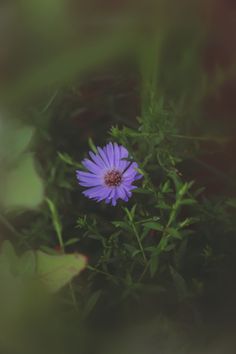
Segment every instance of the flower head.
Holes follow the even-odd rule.
[[[129,154],[126,148],[116,143],[108,143],[104,148],[97,147],[97,153],[89,152],[91,159],[84,159],[82,162],[83,166],[87,169],[87,172],[77,170],[77,178],[81,186],[88,187],[83,193],[85,196],[98,202],[105,200],[106,203],[111,203],[114,207],[119,199],[126,201],[131,197],[133,188],[134,189],[138,187],[131,185],[134,181],[141,178],[142,176],[137,170],[138,166],[136,162],[131,162],[127,160]]]

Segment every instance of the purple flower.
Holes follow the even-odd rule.
[[[142,178],[142,175],[137,170],[138,166],[136,162],[131,162],[127,160],[128,156],[128,152],[126,148],[116,143],[108,143],[104,148],[97,147],[97,153],[89,152],[91,159],[84,159],[82,162],[83,166],[89,171],[87,172],[77,170],[77,178],[81,186],[88,187],[83,193],[85,196],[98,202],[105,200],[106,203],[111,203],[114,207],[119,199],[126,201],[131,197],[132,193],[131,191],[137,187],[131,184],[136,180]]]

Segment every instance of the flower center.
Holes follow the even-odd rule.
[[[122,175],[119,171],[115,170],[110,170],[112,171],[109,171],[105,174],[104,179],[105,184],[110,187],[117,186],[119,186],[121,184],[122,180]]]

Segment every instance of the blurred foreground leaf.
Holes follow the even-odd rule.
[[[80,255],[49,255],[40,251],[29,250],[19,256],[9,241],[4,241],[1,248],[0,257],[0,281],[1,285],[0,298],[0,353],[35,353],[32,350],[32,335],[37,339],[38,328],[41,328],[41,321],[46,320],[45,325],[47,328],[48,320],[47,315],[51,308],[51,298],[50,294],[59,290],[71,280],[74,276],[79,274],[86,264],[86,258]],[[26,351],[26,347],[31,349]],[[36,351],[39,353],[45,351]]]
[[[187,286],[187,285],[183,277],[171,266],[170,267],[170,272],[176,289],[179,300],[182,301],[188,297],[189,296],[189,292]]]
[[[22,126],[18,122],[10,120],[5,117],[0,122],[0,197],[0,201],[4,208],[5,209],[10,210],[18,208],[34,208],[38,206],[42,200],[43,196],[43,184],[41,179],[36,170],[35,165],[34,158],[32,154],[26,152],[33,138],[34,128],[27,126]]]
[[[7,179],[5,182],[5,189],[3,199],[3,205],[8,209],[21,208],[19,207],[30,208],[34,208],[38,206],[42,200],[43,196],[43,185],[42,181],[36,171],[35,166],[34,160],[32,154],[26,154],[20,161],[16,167],[8,172]]]
[[[78,254],[64,255],[49,255],[40,251],[37,251],[37,274],[41,282],[46,285],[47,289],[52,292],[55,292],[59,290],[68,283],[85,268],[86,264],[86,257]]]
[[[3,242],[0,255],[0,276],[4,270],[5,275],[5,269],[15,278],[19,280],[25,279],[24,280],[36,278],[38,280],[44,285],[49,292],[55,292],[59,290],[68,283],[85,268],[87,260],[85,256],[78,254],[56,254],[51,255],[41,251],[36,251],[28,250],[20,256],[17,255],[11,243],[7,240]],[[7,280],[5,277],[3,281]]]
[[[24,153],[27,148],[32,140],[34,131],[34,128],[27,126],[19,126],[19,123],[15,122],[11,122],[5,120],[0,120],[0,162],[4,161],[5,162],[11,162],[18,158],[23,153]]]
[[[131,23],[125,24],[123,29],[114,30],[102,38],[100,38],[93,42],[83,46],[74,48],[63,48],[63,52],[51,58],[43,65],[41,64],[23,72],[21,76],[14,82],[4,87],[4,91],[1,90],[1,96],[4,101],[12,103],[12,100],[19,102],[22,100],[32,97],[36,92],[40,92],[45,89],[45,87],[57,86],[63,84],[67,84],[78,80],[80,77],[85,75],[101,65],[105,65],[109,61],[117,58],[121,55],[129,53],[134,48],[137,38],[137,34]]]

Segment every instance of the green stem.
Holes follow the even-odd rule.
[[[42,114],[46,112],[50,107],[56,98],[58,94],[59,90],[56,90],[51,97],[46,105],[41,111],[40,113]]]
[[[132,223],[132,227],[137,240],[138,244],[144,260],[145,262],[146,264],[147,262],[147,258],[144,251],[140,237],[136,227],[134,223]]]
[[[180,139],[194,140],[207,141],[213,141],[219,143],[225,143],[233,139],[230,137],[212,136],[190,136],[178,134],[171,134],[172,137]]]
[[[142,281],[142,280],[144,277],[149,267],[150,263],[150,262],[149,260],[146,264],[146,265],[138,280],[139,282]]]
[[[116,280],[116,278],[111,274],[104,271],[98,269],[92,266],[88,265],[87,264],[87,269],[88,269],[97,273],[101,274],[105,276]]]
[[[77,311],[79,310],[78,305],[75,294],[74,288],[72,282],[70,282],[69,285],[72,299],[74,307],[75,307],[76,311]]]
[[[57,233],[57,236],[60,247],[64,254],[65,251],[65,248],[63,238],[61,233]]]

